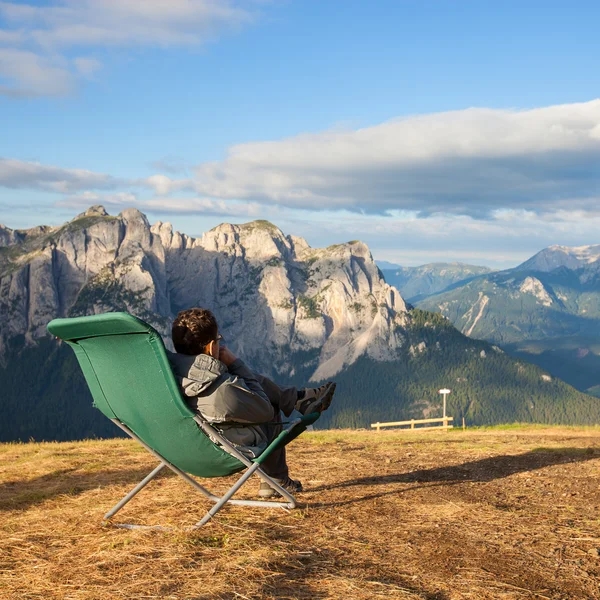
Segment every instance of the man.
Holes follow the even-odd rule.
[[[294,387],[280,387],[268,378],[254,373],[222,343],[223,338],[218,331],[217,321],[211,311],[201,308],[193,308],[179,312],[172,326],[172,338],[177,354],[169,353],[169,359],[189,406],[198,412],[241,452],[250,457],[257,457],[282,429],[280,411],[289,417],[294,409],[304,414],[326,410],[330,405],[335,389],[335,383],[329,382],[320,387],[298,390]],[[301,481],[290,479],[284,447],[270,454],[262,466],[265,472],[291,493],[303,491]],[[264,498],[280,495],[265,482],[261,482],[259,495]]]

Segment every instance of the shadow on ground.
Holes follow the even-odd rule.
[[[486,482],[506,477],[518,473],[536,470],[559,464],[582,462],[593,459],[598,456],[593,449],[571,448],[542,448],[520,455],[504,455],[463,463],[459,465],[379,476],[368,476],[330,485],[320,486],[309,491],[314,492],[356,486],[371,486],[398,483],[437,483],[441,485],[465,482]],[[30,480],[15,480],[0,484],[0,511],[25,509],[31,506],[60,495],[77,495],[91,489],[105,486],[121,484],[136,484],[148,474],[148,468],[123,470],[108,470],[86,473],[76,469],[65,469],[52,472]],[[348,501],[349,502],[371,499],[376,496],[367,496]],[[175,476],[166,471],[157,477]]]
[[[491,457],[448,467],[443,467],[379,476],[367,476],[330,485],[321,486],[307,491],[315,492],[339,488],[346,488],[354,486],[368,486],[385,485],[397,483],[432,483],[438,486],[453,485],[465,482],[488,482],[520,473],[533,471],[560,464],[575,463],[591,460],[600,457],[593,448],[539,448],[520,455],[507,455]],[[387,492],[330,504],[328,505],[340,505],[377,498],[394,492]]]
[[[125,484],[135,485],[149,473],[150,469],[146,467],[142,469],[118,470],[106,470],[85,473],[76,468],[57,470],[29,480],[14,480],[0,484],[0,511],[22,510],[51,498],[62,495],[68,495],[75,496],[86,491],[106,486]],[[158,475],[156,479],[172,475],[166,472]]]

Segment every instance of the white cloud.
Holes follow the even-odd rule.
[[[47,6],[28,5],[11,2],[0,2],[0,14],[16,26],[27,28],[31,38],[41,45],[47,47],[98,46],[194,46],[210,40],[221,30],[249,23],[253,18],[252,13],[237,3],[225,0],[64,0]]]
[[[148,185],[153,188],[157,194],[162,195],[166,195],[170,193],[174,190],[174,181],[167,176],[161,174],[157,174],[150,177],[145,180]],[[180,180],[180,185],[182,183]]]
[[[19,96],[64,95],[73,92],[76,75],[88,77],[98,70],[100,62],[92,57],[69,58],[67,52],[76,48],[135,47],[192,47],[201,45],[216,38],[224,31],[237,29],[255,19],[255,13],[237,2],[226,0],[64,0],[45,5],[39,5],[0,1],[0,16],[9,26],[0,30],[0,45],[9,46],[5,52],[12,53],[0,74],[8,82],[0,87],[0,94]],[[23,69],[26,75],[19,75]]]
[[[142,210],[146,210],[155,214],[208,215],[229,218],[254,220],[264,213],[264,207],[257,203],[237,202],[210,199],[208,198],[170,198],[166,200],[154,199],[140,201],[135,205]]]
[[[0,94],[16,97],[23,96],[61,96],[71,93],[75,86],[73,75],[65,66],[63,61],[50,60],[33,52],[11,48],[0,48]]]
[[[152,169],[161,172],[166,172],[172,175],[178,175],[187,174],[190,165],[183,157],[170,155],[161,158],[157,160],[151,161],[147,165]]]
[[[55,203],[56,206],[67,208],[75,208],[88,207],[97,204],[113,206],[123,206],[127,207],[135,205],[137,201],[137,195],[131,192],[118,192],[111,194],[102,194],[88,190],[80,193],[74,194],[67,196],[60,201]]]
[[[39,163],[0,157],[0,186],[15,189],[27,189],[76,194],[76,198],[87,198],[93,201],[92,195],[98,196],[94,190],[115,189],[120,187],[152,189],[157,196],[165,196],[178,191],[188,191],[193,190],[193,181],[185,179],[175,180],[167,176],[159,174],[143,179],[119,179],[108,174],[98,173],[82,169],[63,168]]]
[[[125,182],[111,176],[82,169],[67,169],[14,159],[0,158],[0,186],[15,189],[34,189],[52,192],[68,193],[82,190],[87,188],[100,189],[113,189]]]
[[[196,169],[195,190],[202,195],[221,198],[251,199],[259,202],[311,209],[342,208],[370,212],[381,212],[395,209],[414,210],[427,214],[440,212],[486,216],[496,208],[525,208],[542,212],[567,207],[591,209],[598,205],[600,175],[600,99],[589,102],[519,111],[515,110],[473,109],[401,118],[368,128],[345,132],[333,131],[302,135],[278,141],[247,143],[232,147],[226,160],[201,164]]]
[[[514,210],[495,213],[485,220],[459,215],[434,215],[424,219],[406,213],[389,216],[352,214],[348,212],[326,212],[315,215],[288,210],[273,219],[284,231],[305,237],[313,247],[355,239],[360,239],[368,244],[375,258],[407,266],[419,265],[431,262],[446,262],[459,261],[490,266],[498,269],[516,266],[542,249],[553,244],[576,246],[599,243],[600,215],[579,211],[562,211],[540,215],[532,211]]]
[[[0,30],[0,45],[7,45],[12,46],[20,44],[26,40],[26,34],[22,30],[12,31]]]

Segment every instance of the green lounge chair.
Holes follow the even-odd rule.
[[[109,520],[165,467],[169,468],[215,504],[193,528],[197,528],[207,523],[226,503],[249,506],[295,508],[296,502],[293,496],[279,485],[261,469],[261,464],[276,449],[287,444],[318,419],[319,413],[302,416],[288,423],[286,427],[257,458],[250,459],[243,455],[215,429],[187,406],[183,400],[169,363],[161,337],[157,331],[141,320],[127,313],[117,312],[76,318],[56,319],[47,324],[49,332],[67,343],[73,348],[93,397],[95,407],[160,460],[160,464],[104,516],[105,520]],[[233,496],[254,473],[278,491],[285,501],[232,500]],[[221,497],[214,495],[189,475],[206,478],[228,476],[246,470],[231,488]],[[119,523],[119,527],[136,528],[145,526]]]

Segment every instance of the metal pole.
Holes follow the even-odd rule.
[[[130,492],[108,512],[104,515],[104,519],[107,520],[113,516],[156,476],[167,464],[164,462],[162,462],[148,475]]]
[[[163,457],[157,452],[149,446],[130,429],[125,425],[121,423],[118,419],[111,419],[114,423],[131,437],[137,441],[152,454],[164,463],[169,468],[206,496],[213,502],[218,502],[219,497],[213,494],[202,486],[188,475],[177,467],[172,464]]]

